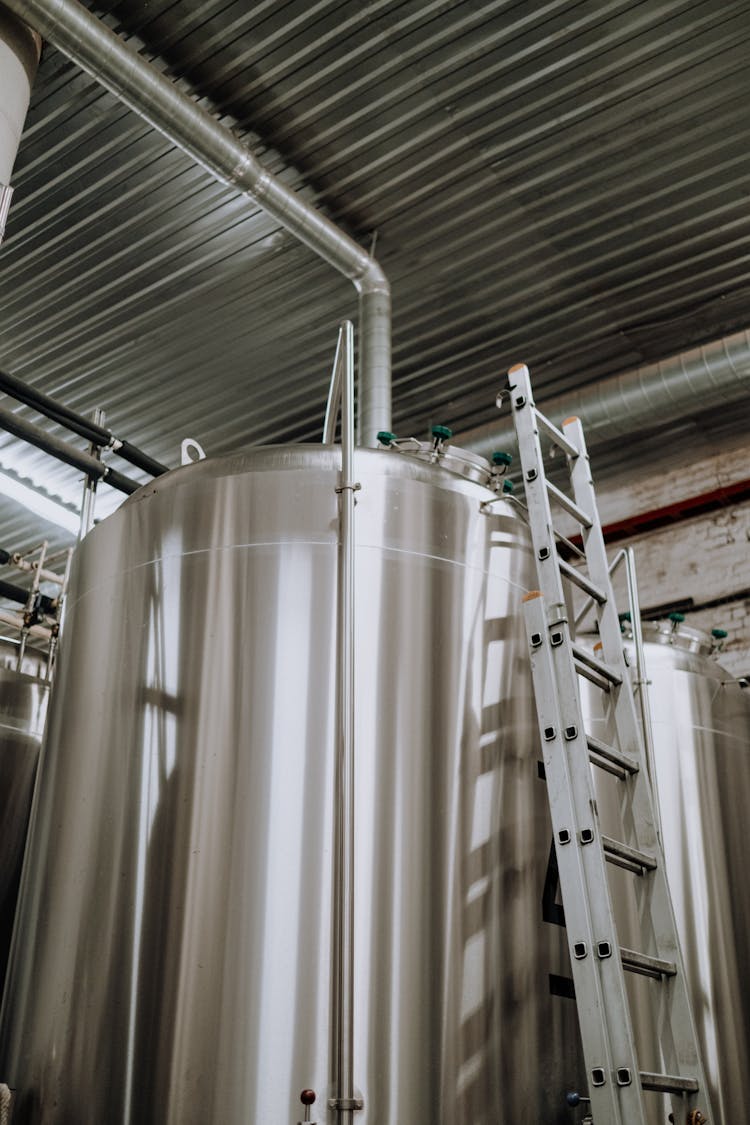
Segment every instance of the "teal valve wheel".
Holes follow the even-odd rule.
[[[431,435],[439,441],[444,441],[448,440],[452,437],[453,431],[448,427],[440,425],[436,425],[431,428]]]
[[[504,494],[512,495],[514,491],[514,485],[512,481],[506,478],[503,482],[502,490]]]
[[[381,431],[377,433],[377,438],[378,442],[387,447],[390,447],[394,442],[398,440],[396,434],[386,431]]]
[[[668,619],[674,623],[675,625],[683,623],[685,620],[685,615],[679,612],[671,612]]]
[[[631,622],[632,618],[631,613],[629,611],[618,614],[618,618],[621,623],[626,622]]]
[[[721,628],[713,628],[711,631],[711,635],[714,639],[719,640],[725,640],[728,636],[728,632]]]
[[[504,467],[507,469],[511,464],[513,460],[513,456],[507,452],[499,451],[492,452],[491,460],[493,465],[497,467]]]

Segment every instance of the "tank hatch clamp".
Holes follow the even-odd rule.
[[[508,371],[509,388],[500,400],[510,400],[518,445],[539,589],[525,595],[523,607],[577,1008],[589,1085],[590,1110],[596,1125],[647,1125],[646,1091],[665,1096],[676,1122],[711,1120],[707,1085],[699,1051],[656,822],[643,739],[635,708],[631,680],[626,668],[620,626],[581,421],[570,417],[558,428],[535,408],[528,369],[520,364]],[[639,1066],[625,977],[626,971],[648,976],[653,997],[653,1024],[659,1044],[661,1074]],[[620,948],[607,873],[607,862],[631,872],[636,884],[641,932],[637,950]],[[626,840],[620,841],[601,835],[591,763],[608,770],[626,790],[622,795]],[[595,602],[601,645],[596,657],[574,643],[567,607],[574,592],[563,584],[570,582]],[[585,732],[578,676],[584,675],[607,694],[614,735],[609,746]],[[558,556],[557,543],[565,538],[553,525],[552,504],[577,523],[584,543],[580,564],[573,567]],[[564,453],[570,487],[564,492],[546,478],[540,437]]]

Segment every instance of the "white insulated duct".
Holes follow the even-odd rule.
[[[376,432],[391,429],[391,405],[390,286],[378,262],[332,222],[265,169],[236,136],[140,56],[76,0],[3,0],[6,6],[37,29],[40,34],[171,141],[222,182],[247,195],[354,284],[360,299],[359,360],[359,429],[361,445],[377,445]]]
[[[540,400],[538,404],[550,420],[558,424],[566,417],[574,415],[583,421],[588,449],[642,431],[662,429],[666,420],[678,420],[718,406],[742,403],[746,411],[750,402],[750,331],[743,331],[659,362],[613,376],[579,390]],[[496,421],[456,435],[454,441],[463,447],[486,457],[515,444],[515,432],[510,418],[506,414]]]
[[[10,179],[29,103],[31,88],[38,64],[41,50],[41,40],[39,36],[0,6],[0,242],[3,236],[12,193]]]

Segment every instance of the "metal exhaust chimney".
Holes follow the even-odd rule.
[[[41,51],[41,40],[39,36],[4,8],[0,6],[0,241],[2,241],[12,193],[10,179],[30,99],[31,86],[37,69]]]

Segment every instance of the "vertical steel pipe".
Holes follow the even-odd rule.
[[[390,286],[381,267],[373,257],[298,194],[268,172],[239,139],[123,41],[76,0],[7,0],[7,7],[34,26],[42,35],[150,124],[222,182],[250,196],[283,226],[353,283],[360,297],[360,443],[376,446],[376,433],[391,428]]]
[[[639,596],[638,592],[635,553],[632,547],[624,548],[624,553],[636,662],[636,680],[647,765],[652,790],[654,810],[657,831],[661,840],[661,822],[659,796],[658,794],[652,717],[649,694],[649,682],[646,668]]]
[[[354,526],[355,492],[360,486],[353,481],[354,419],[354,336],[351,321],[341,325],[335,362],[341,371],[341,475],[338,489],[340,510],[337,601],[338,605],[336,684],[337,697],[336,730],[336,822],[334,892],[334,971],[335,993],[334,1042],[334,1082],[336,1106],[342,1125],[351,1125],[353,1118],[354,1092],[354,866],[355,847],[354,824],[355,713],[354,681],[355,601],[355,530]]]
[[[0,6],[0,242],[3,235],[12,194],[10,179],[29,102],[31,86],[35,75],[41,52],[41,40],[38,35]]]

